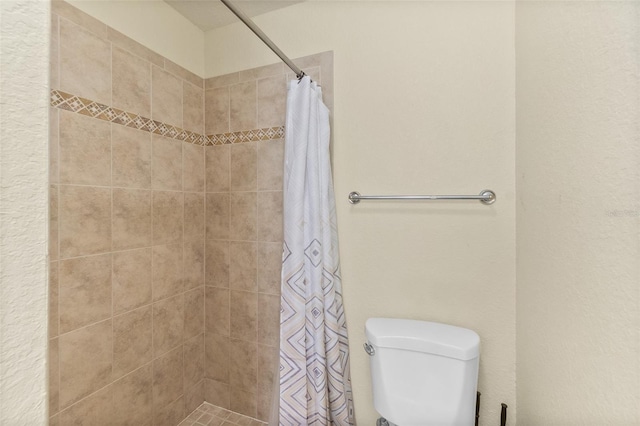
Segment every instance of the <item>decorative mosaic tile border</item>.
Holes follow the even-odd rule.
[[[51,106],[129,127],[197,145],[208,146],[279,139],[284,138],[284,126],[257,129],[209,135],[205,135],[190,131],[129,112],[124,111],[116,108],[58,90],[51,90]]]

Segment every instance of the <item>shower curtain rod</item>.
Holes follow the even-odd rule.
[[[306,74],[289,59],[269,38],[248,16],[234,5],[232,4],[230,0],[219,0],[234,14],[280,58],[289,68],[293,70],[298,79],[302,79]]]

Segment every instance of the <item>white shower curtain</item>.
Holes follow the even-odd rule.
[[[334,195],[329,153],[330,132],[328,108],[322,102],[321,88],[306,76],[300,81],[291,81],[288,88],[285,142],[284,203],[284,250],[283,254],[280,347],[280,383],[279,424],[286,426],[317,425],[355,425],[349,368],[348,339],[342,297]]]

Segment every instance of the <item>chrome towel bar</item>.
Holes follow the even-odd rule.
[[[484,204],[490,205],[496,201],[496,194],[491,190],[482,190],[479,195],[362,195],[355,191],[349,193],[348,199],[351,204],[356,204],[363,200],[424,200],[428,201],[441,200],[478,200]]]

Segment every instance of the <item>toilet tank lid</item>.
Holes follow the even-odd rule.
[[[478,357],[480,339],[477,333],[471,330],[455,326],[432,322],[405,319],[387,318],[371,318],[366,321],[365,332],[368,341],[378,347],[402,349],[439,355],[462,360],[468,360]]]

